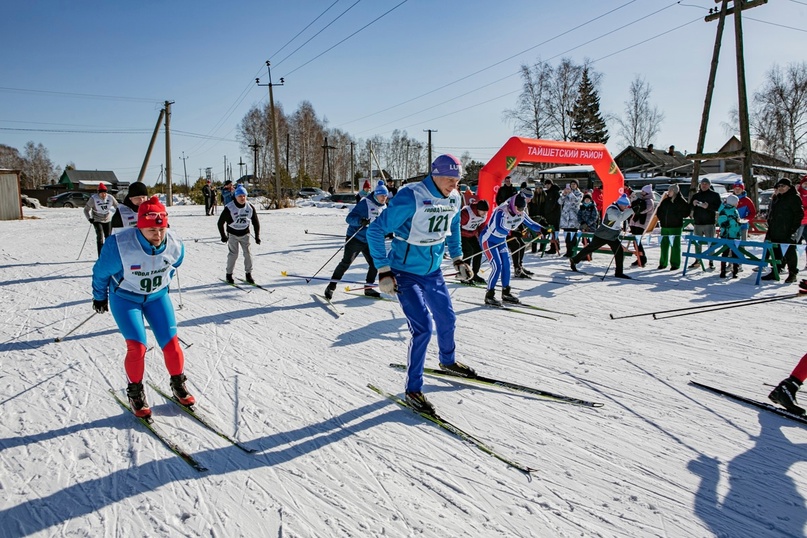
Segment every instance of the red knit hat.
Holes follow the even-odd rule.
[[[371,187],[370,181],[368,180],[366,180],[363,185],[363,189],[367,191],[369,191]]]
[[[161,204],[157,196],[153,196],[138,207],[138,215],[137,228],[164,228],[168,226],[168,220],[165,206]]]
[[[98,192],[107,192],[107,188],[104,183],[99,183],[98,188],[97,187]]]

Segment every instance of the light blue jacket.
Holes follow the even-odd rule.
[[[117,242],[117,235],[112,235],[106,239],[99,256],[93,268],[92,284],[93,294],[93,299],[98,300],[108,299],[108,292],[111,291],[115,294],[134,302],[143,303],[151,301],[168,293],[168,286],[154,293],[143,295],[134,293],[118,288],[119,284],[123,278],[123,267],[120,253]],[[137,230],[136,237],[145,254],[151,255],[158,254],[164,251],[166,247],[165,241],[160,247],[155,247],[149,243],[141,233]],[[181,254],[173,266],[179,268],[184,258],[184,244],[181,244]]]
[[[347,238],[355,235],[355,239],[367,244],[366,233],[367,227],[360,229],[362,220],[366,219],[370,220],[374,220],[370,214],[370,204],[374,205],[373,210],[377,211],[385,206],[385,204],[380,204],[376,199],[374,193],[361,199],[351,210],[345,219],[348,224],[348,228],[346,234]]]
[[[462,256],[461,241],[459,196],[457,194],[457,209],[449,225],[450,235],[446,236],[444,241],[434,245],[426,246],[409,244],[406,240],[409,236],[413,216],[416,210],[415,198],[411,187],[417,184],[409,184],[400,189],[396,195],[390,199],[387,209],[371,223],[367,230],[366,237],[375,266],[379,268],[388,266],[395,270],[420,275],[426,275],[440,268],[446,245],[452,259]],[[437,188],[431,176],[427,176],[422,182],[434,198],[446,199]],[[385,238],[389,234],[394,234],[390,252],[386,253]]]

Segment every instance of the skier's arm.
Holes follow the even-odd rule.
[[[120,253],[118,248],[116,236],[112,235],[107,239],[93,268],[92,283],[92,291],[94,300],[102,301],[107,299],[111,279],[114,275],[122,273],[123,269]]]
[[[225,225],[233,222],[233,220],[228,207],[225,206],[217,222],[217,226],[223,241],[226,241]]]
[[[251,223],[253,227],[254,231],[254,235],[256,242],[260,241],[260,223],[258,217],[257,212],[254,206],[251,203],[252,211]]]

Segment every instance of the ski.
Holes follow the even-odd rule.
[[[381,296],[381,297],[366,296],[363,292],[359,293],[348,291],[346,291],[346,293],[353,296],[362,297],[369,299],[376,300],[393,302],[397,302],[393,299],[388,297]]]
[[[557,318],[544,315],[531,311],[528,309],[519,309],[517,305],[490,305],[482,303],[453,298],[452,301],[456,302],[460,302],[473,305],[516,313],[538,317],[557,321]]]
[[[453,284],[465,286],[475,288],[485,288],[487,285],[479,283],[475,283],[459,280],[446,280],[446,284]]]
[[[253,290],[249,290],[235,283],[232,283],[228,282],[224,279],[220,279],[222,282],[228,285],[241,290],[245,292],[245,293],[249,293]]]
[[[221,428],[214,423],[205,413],[194,406],[186,406],[180,403],[174,396],[167,393],[151,381],[147,382],[150,387],[164,398],[176,404],[179,408],[215,434],[224,439],[245,452],[250,453],[256,452],[256,450],[250,448],[235,440],[223,432]]]
[[[516,308],[520,307],[540,311],[562,315],[576,317],[576,314],[568,313],[544,308],[529,304],[526,304],[521,302],[511,305]]]
[[[138,421],[142,424],[161,442],[176,455],[197,471],[204,472],[209,470],[200,463],[187,451],[181,447],[174,441],[155,423],[151,417],[147,418],[137,417],[127,401],[121,398],[119,394],[113,389],[109,389],[109,391],[118,403],[134,417]]]
[[[449,378],[468,383],[489,386],[494,386],[507,389],[516,392],[521,392],[547,399],[555,402],[580,406],[596,408],[603,407],[603,403],[584,400],[568,396],[553,393],[543,390],[497,379],[477,375],[475,378],[467,377],[457,373],[438,369],[424,368],[424,374],[436,377]],[[389,366],[397,370],[406,371],[407,367],[402,364],[390,363]]]
[[[807,425],[807,416],[799,415],[782,408],[769,403],[759,401],[739,395],[735,394],[713,387],[693,381],[688,382],[697,387],[756,407],[762,409],[769,411],[781,416]]]
[[[263,287],[263,286],[256,283],[251,283],[248,281],[244,279],[240,279],[238,280],[244,283],[244,284],[249,285],[267,292],[272,293],[276,290]]]
[[[311,294],[311,296],[322,304],[327,308],[329,308],[335,313],[340,316],[344,315],[344,312],[338,309],[332,302],[332,301],[327,298],[323,295],[317,294]]]
[[[393,394],[387,392],[369,383],[367,387],[380,395],[396,403],[402,407],[409,410],[454,435],[460,439],[476,447],[491,456],[516,469],[528,475],[538,470],[526,466],[501,455],[483,441],[468,433],[436,414],[431,414],[418,411],[413,408],[401,398]]]

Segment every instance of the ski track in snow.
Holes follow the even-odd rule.
[[[79,209],[26,210],[40,219],[0,222],[0,294],[6,318],[0,330],[0,536],[405,536],[534,537],[803,536],[806,530],[807,430],[783,419],[689,386],[689,379],[714,384],[763,401],[772,384],[785,377],[802,354],[803,298],[659,321],[648,316],[611,321],[616,316],[792,292],[795,286],[753,285],[755,274],[747,269],[737,281],[721,281],[712,273],[633,270],[642,281],[599,280],[610,259],[596,255],[585,278],[570,278],[567,258],[526,256],[525,265],[536,273],[534,280],[513,280],[513,289],[528,304],[575,314],[554,321],[457,303],[457,354],[486,375],[606,404],[598,409],[576,407],[517,393],[426,376],[425,390],[443,416],[502,454],[537,469],[531,479],[367,389],[368,381],[400,395],[405,375],[388,367],[389,362],[405,363],[409,332],[399,304],[346,293],[338,284],[333,301],[341,317],[310,296],[323,293],[327,282],[280,276],[282,272],[311,276],[343,243],[345,209],[304,207],[272,212],[260,211],[263,245],[253,245],[255,279],[273,293],[254,288],[237,289],[222,283],[227,248],[215,237],[215,224],[197,205],[169,208],[171,227],[185,239],[186,257],[179,271],[182,293],[171,283],[180,337],[186,342],[186,372],[199,404],[224,431],[258,452],[248,455],[194,421],[175,405],[147,389],[157,423],[210,470],[200,474],[170,452],[110,397],[108,388],[125,389],[124,344],[110,314],[96,315],[59,344],[54,342],[92,314],[90,278],[96,248],[89,239],[80,260],[76,260],[86,229]],[[147,379],[164,388],[168,382],[159,348],[147,352]],[[449,285],[453,298],[483,302],[484,289]],[[366,265],[359,256],[344,279],[364,281]],[[328,278],[341,257],[337,255],[317,275]],[[431,340],[427,365],[437,365],[436,339]],[[243,261],[239,258],[234,277],[243,279]]]

